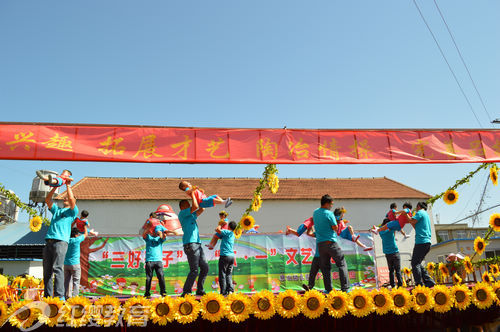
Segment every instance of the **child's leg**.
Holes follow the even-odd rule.
[[[212,250],[215,246],[218,240],[218,236],[215,234],[214,234],[209,244],[207,245],[206,246],[210,249],[208,250]]]
[[[298,236],[298,235],[297,231],[289,226],[288,225],[285,233],[287,235],[292,234]]]
[[[352,227],[353,226],[348,225],[347,228],[351,235],[353,243],[354,242],[355,242],[359,239],[360,235],[358,235],[356,236]]]

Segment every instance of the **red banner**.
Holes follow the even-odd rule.
[[[500,162],[500,130],[326,130],[288,129],[238,129],[126,126],[11,123],[0,123],[0,159],[129,162],[178,163],[211,163],[342,164],[441,163]]]

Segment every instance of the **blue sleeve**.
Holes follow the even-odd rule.
[[[58,210],[59,208],[57,204],[53,203],[52,206],[49,211],[54,215]]]
[[[220,233],[216,232],[215,235],[216,236],[221,239],[223,238],[223,235]]]
[[[155,245],[160,243],[162,242],[160,237],[154,237],[149,234],[147,234],[147,241],[151,242],[150,243]]]
[[[332,218],[332,216],[329,216],[328,219],[330,221],[330,225],[332,226],[336,226],[337,224],[336,219],[335,221],[335,217]]]
[[[163,232],[167,230],[164,226],[160,225],[159,225],[155,227],[154,231],[155,233],[159,231]]]
[[[417,220],[417,222],[420,222],[422,219],[422,214],[419,212],[421,211],[417,212],[413,218]]]
[[[85,237],[84,235],[81,235],[77,237],[77,241],[80,243],[84,241]]]
[[[198,215],[197,215],[196,211],[197,211],[197,210],[192,213],[191,214],[194,219],[197,220]]]

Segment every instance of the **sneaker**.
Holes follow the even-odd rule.
[[[360,235],[358,235],[354,237],[352,241],[355,242],[360,238]]]
[[[213,250],[214,248],[214,247],[208,244],[204,245],[210,250]]]
[[[365,251],[369,251],[373,250],[373,247],[368,247],[363,250]]]
[[[228,197],[225,204],[225,208],[228,208],[233,203],[230,197]]]
[[[371,232],[375,234],[378,234],[379,228],[375,226],[374,227],[370,229],[370,233]]]
[[[306,291],[309,291],[310,289],[308,285],[304,284],[302,284],[302,288]]]
[[[45,180],[46,176],[39,170],[38,171],[37,169],[36,174],[40,179]]]
[[[287,235],[291,234],[290,227],[291,226],[287,226],[287,228],[285,234],[286,235]]]

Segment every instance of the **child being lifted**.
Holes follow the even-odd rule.
[[[179,189],[186,192],[187,196],[191,198],[193,193],[195,198],[201,208],[206,208],[213,207],[218,204],[223,204],[224,202],[226,208],[230,206],[232,202],[231,198],[223,199],[220,196],[216,195],[207,196],[202,189],[192,185],[187,181],[181,181],[179,184]]]
[[[370,231],[376,234],[381,231],[384,231],[389,229],[395,231],[400,231],[405,238],[410,237],[403,230],[403,228],[409,221],[413,216],[411,210],[413,205],[409,202],[405,202],[403,205],[403,210],[399,211],[396,211],[397,207],[396,203],[392,203],[390,207],[392,209],[387,213],[386,218],[389,221],[385,223],[379,228],[374,225]]]
[[[347,240],[354,242],[359,246],[365,251],[373,250],[373,247],[368,247],[361,242],[359,240],[360,235],[355,235],[353,228],[349,225],[345,225],[350,221],[342,219],[346,211],[343,207],[334,209],[334,215],[336,219],[337,223],[337,235]]]

